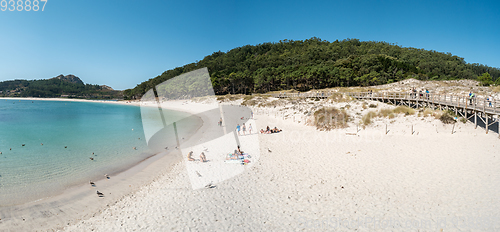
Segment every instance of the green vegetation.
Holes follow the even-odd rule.
[[[98,85],[85,84],[81,83],[72,83],[64,80],[56,79],[48,79],[46,80],[17,80],[0,82],[0,96],[5,97],[64,97],[75,98],[98,99],[124,99],[121,91],[110,90]]]
[[[488,73],[483,73],[480,77],[479,75],[477,79],[481,84],[483,86],[488,86],[493,84],[495,82],[493,82],[490,74]],[[497,81],[498,83],[498,78]]]
[[[338,128],[343,128],[347,127],[347,123],[350,116],[347,114],[345,110],[340,110],[333,107],[323,107],[315,112],[314,115],[314,124],[318,130],[330,130]]]
[[[284,91],[290,89],[303,91],[333,87],[365,86],[389,83],[409,78],[424,80],[475,79],[486,72],[490,75],[492,80],[499,84],[500,69],[478,64],[467,64],[463,58],[446,53],[413,48],[406,48],[385,42],[366,41],[362,42],[357,39],[351,39],[329,42],[315,37],[306,40],[285,40],[274,43],[266,43],[235,48],[226,52],[219,51],[207,56],[198,62],[192,63],[166,71],[160,75],[142,83],[133,88],[124,91],[124,95],[128,98],[139,98],[147,91],[158,84],[187,72],[207,67],[210,74],[210,79],[216,95],[262,93],[272,91]]]

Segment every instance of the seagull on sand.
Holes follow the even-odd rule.
[[[107,174],[103,175],[108,179],[110,179],[109,175]]]
[[[101,192],[98,191],[96,192],[99,197],[104,197],[104,194]]]
[[[202,177],[202,176],[197,170],[196,173],[198,176],[198,177]]]
[[[270,152],[273,152],[268,148],[267,147],[268,152],[272,153]]]
[[[95,187],[95,183],[90,180],[89,183],[92,187]]]

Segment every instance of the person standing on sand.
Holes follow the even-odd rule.
[[[238,135],[240,135],[240,126],[238,123],[236,128]]]
[[[202,162],[206,162],[207,160],[206,161],[206,157],[203,151],[200,155],[200,161]]]
[[[242,126],[243,135],[246,135],[246,127],[244,122]]]
[[[251,134],[252,130],[252,126],[253,125],[249,124],[249,134]]]

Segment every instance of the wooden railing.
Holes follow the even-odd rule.
[[[313,93],[310,92],[306,93],[282,93],[270,94],[274,97],[283,98],[295,97],[312,98],[327,98],[335,94],[343,94],[354,98],[361,99],[386,100],[397,100],[401,101],[403,100],[411,102],[423,103],[446,106],[456,107],[466,109],[481,111],[488,114],[493,114],[500,115],[500,104],[495,100],[487,100],[487,98],[482,96],[472,98],[468,97],[446,94],[420,93],[383,92],[376,92],[372,93],[368,92],[323,92]]]

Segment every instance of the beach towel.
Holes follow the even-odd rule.
[[[226,160],[223,162],[228,163],[234,163],[241,164],[243,161],[239,159],[237,160]]]

